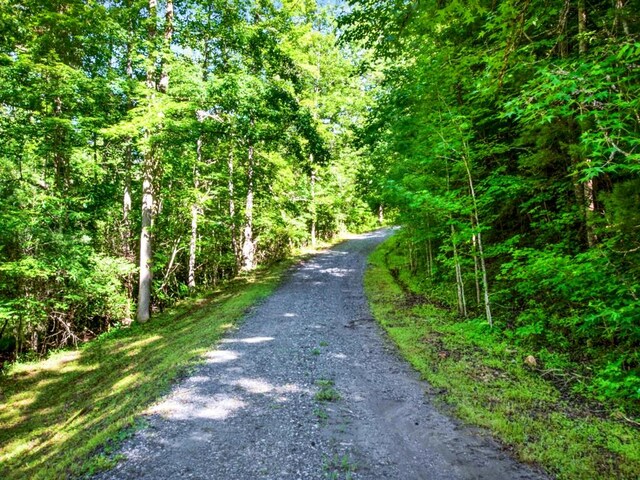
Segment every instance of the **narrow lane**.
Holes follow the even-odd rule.
[[[247,316],[246,321],[207,356],[207,362],[148,413],[148,426],[125,443],[121,453],[126,457],[115,469],[95,477],[99,479],[328,479],[531,479],[543,477],[510,459],[496,443],[442,415],[430,404],[425,385],[398,355],[372,319],[364,297],[362,281],[367,256],[390,232],[386,229],[357,237],[310,259],[295,268],[276,293]]]

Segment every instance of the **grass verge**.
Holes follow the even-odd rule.
[[[444,405],[465,422],[487,428],[522,461],[539,465],[559,479],[607,479],[611,478],[640,479],[640,429],[602,414],[597,414],[564,394],[524,363],[528,353],[496,338],[483,320],[461,320],[435,302],[414,302],[392,276],[405,268],[405,260],[394,251],[396,239],[392,238],[382,244],[369,258],[370,265],[365,275],[365,287],[373,314],[399,348],[401,353],[431,385]]]
[[[75,350],[52,353],[47,360],[31,363],[13,364],[0,379],[0,478],[8,480],[23,479],[43,480],[83,476],[111,467],[118,460],[112,455],[118,444],[139,426],[139,415],[153,402],[165,393],[176,379],[192,370],[221,336],[241,319],[248,308],[267,296],[275,289],[287,268],[291,265],[290,261],[239,278],[207,297],[185,301],[147,323],[109,332]]]

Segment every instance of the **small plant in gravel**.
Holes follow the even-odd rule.
[[[321,387],[331,387],[335,385],[335,383],[333,380],[329,379],[320,379],[316,381],[316,384]]]
[[[326,347],[330,344],[328,342],[323,340],[324,341],[320,341],[319,345],[322,347]]]
[[[333,380],[321,379],[316,381],[316,384],[321,388],[315,395],[315,400],[322,402],[331,402],[339,400],[341,398],[339,392],[334,388],[334,384]]]
[[[323,467],[326,473],[326,477],[331,480],[338,480],[342,479],[347,480],[352,480],[353,474],[357,469],[356,463],[352,461],[348,454],[340,456],[336,454],[330,458],[326,458],[323,463]]]
[[[328,415],[327,411],[322,408],[315,408],[313,411],[314,415],[322,422],[326,422],[327,418],[328,420]]]
[[[319,348],[315,348],[311,350],[312,355],[319,356],[321,352]]]

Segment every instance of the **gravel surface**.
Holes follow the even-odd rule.
[[[495,442],[439,413],[431,404],[427,386],[401,358],[371,317],[363,291],[362,280],[367,255],[390,233],[389,229],[359,236],[296,266],[273,296],[255,308],[241,325],[207,356],[206,363],[148,412],[148,425],[124,444],[121,452],[125,458],[112,470],[99,475],[95,479],[328,479],[537,479],[543,476],[512,460]]]

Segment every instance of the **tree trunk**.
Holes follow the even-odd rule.
[[[132,245],[132,237],[131,214],[132,209],[131,186],[131,170],[132,158],[131,145],[129,144],[126,149],[125,174],[122,202],[122,233],[121,237],[122,247],[122,256],[127,260],[131,262],[135,261],[135,251]],[[127,317],[123,320],[123,324],[128,325],[132,322],[131,314],[132,310],[133,297],[134,273],[128,273],[124,283],[127,294]]]
[[[457,295],[458,305],[458,311],[462,316],[467,317],[467,311],[465,295],[465,291],[464,284],[461,272],[461,266],[459,260],[455,238],[455,229],[452,223],[451,228],[451,238],[453,250],[454,262],[455,273],[456,279]]]
[[[254,148],[250,145],[248,152],[247,183],[247,190],[245,208],[245,222],[243,235],[242,258],[242,271],[249,271],[255,268],[255,246],[253,236],[253,223],[254,191],[254,180],[253,176],[254,158]]]
[[[155,202],[154,194],[158,167],[154,149],[150,142],[151,133],[148,129],[146,133],[147,145],[143,166],[142,207],[141,232],[140,239],[139,286],[138,298],[137,321],[144,324],[150,317],[152,270],[152,245],[151,230],[153,221]],[[156,92],[161,91],[166,93],[169,84],[168,63],[168,57],[162,57],[161,85],[155,83],[155,64],[154,53],[150,53],[147,69],[147,86],[149,90],[149,106],[155,102]],[[173,30],[173,0],[167,0],[165,22],[165,37],[163,52],[168,52]],[[157,0],[149,0],[149,24],[148,29],[149,43],[153,44],[156,33],[155,23],[157,6]]]
[[[152,255],[151,230],[153,219],[154,197],[153,182],[154,184],[153,152],[151,151],[145,155],[145,162],[143,175],[142,204],[142,214],[140,244],[139,283],[137,318],[138,322],[143,323],[149,319],[150,315],[150,303],[152,272],[151,267]]]
[[[228,181],[229,209],[230,226],[232,247],[235,259],[236,259],[236,268],[240,263],[240,254],[238,234],[238,230],[236,222],[236,213],[234,193],[234,163],[233,150],[231,150],[228,157],[228,175],[229,173]]]
[[[558,49],[558,54],[560,58],[565,58],[568,56],[569,46],[566,36],[569,13],[571,8],[571,0],[565,0],[564,4],[559,17],[557,30],[559,38],[557,45]]]
[[[587,241],[588,247],[592,247],[598,242],[593,223],[595,214],[596,203],[595,198],[595,183],[592,177],[582,184],[583,194],[583,203],[582,208],[584,208]],[[586,0],[577,0],[578,16],[578,33],[579,53],[582,58],[587,52],[588,44],[586,36],[587,28],[587,23]],[[590,160],[586,158],[586,163],[589,164]]]
[[[155,49],[150,52],[147,60],[146,79],[146,87],[151,90],[156,90],[157,86],[156,79],[156,64]],[[157,0],[149,0],[149,17],[147,27],[147,33],[149,45],[153,45],[155,39],[156,33]]]
[[[426,245],[427,273],[430,279],[433,277],[433,268],[434,262],[433,257],[433,253],[431,237],[431,232],[430,223],[427,218],[427,233],[428,233]]]
[[[310,181],[311,205],[310,203],[311,223],[311,244],[314,249],[317,243],[316,235],[317,221],[317,212],[315,194],[315,189],[316,179],[315,170],[312,165]],[[310,156],[310,163],[313,164],[313,153]]]
[[[578,16],[578,38],[579,52],[581,56],[587,51],[586,24],[587,24],[586,5],[586,0],[577,0]]]
[[[173,21],[174,15],[173,0],[167,0],[165,17],[164,41],[161,61],[162,64],[160,80],[158,86],[158,92],[167,93],[169,84],[169,62],[171,53],[170,51],[170,47],[173,34]]]
[[[478,230],[476,234],[477,247],[481,270],[486,318],[491,328],[493,324],[488,283],[488,279],[482,241],[476,195],[469,161],[466,156],[463,156],[463,160],[468,177],[469,186],[473,205],[473,218],[475,226]]]
[[[130,261],[133,260],[131,240],[131,212],[132,208],[131,187],[131,172],[132,158],[131,145],[128,145],[126,149],[125,158],[125,164],[123,196],[123,209],[122,213],[123,217],[122,246],[122,251],[123,257]]]
[[[411,274],[414,274],[415,272],[416,267],[414,257],[414,245],[412,241],[409,241],[407,244],[408,249],[409,263],[409,267]]]
[[[427,271],[427,275],[428,275],[431,280],[433,276],[433,264],[432,249],[431,240],[432,239],[428,238],[426,244],[426,255]]]
[[[188,277],[188,288],[195,288],[196,284],[195,277],[196,257],[197,241],[198,218],[199,212],[198,206],[194,203],[191,207],[191,233],[189,254]]]
[[[614,21],[614,31],[618,30],[617,29],[617,24],[621,23],[623,30],[624,34],[628,37],[630,33],[629,27],[623,11],[625,5],[623,0],[616,0],[615,5],[616,11]]]
[[[585,215],[587,239],[587,243],[590,248],[596,245],[598,241],[594,223],[596,211],[595,190],[595,180],[592,178],[583,183],[584,196],[585,200]],[[588,164],[591,160],[586,160]]]
[[[490,327],[494,326],[493,325],[491,307],[489,293],[487,273],[483,249],[481,236],[481,232],[478,230],[477,237],[478,249],[482,274],[483,288],[485,309],[486,317]]]
[[[191,206],[191,231],[188,266],[188,288],[195,288],[196,284],[195,277],[198,225],[198,217],[200,210],[197,198],[196,200],[195,198]],[[199,195],[199,176],[198,165],[200,165],[202,161],[202,135],[197,140],[196,153],[196,165],[194,168],[194,191],[195,195]]]
[[[481,303],[481,299],[480,276],[480,272],[479,261],[477,253],[477,237],[475,233],[472,236],[472,245],[473,251],[472,251],[474,263],[474,274],[476,294],[476,300],[478,307]],[[472,225],[473,227],[473,220]]]

